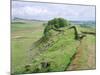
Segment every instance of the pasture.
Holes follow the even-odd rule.
[[[15,71],[17,67],[27,64],[28,64],[32,61],[29,59],[29,48],[31,47],[32,43],[33,43],[37,40],[42,36],[44,27],[42,26],[42,22],[34,22],[29,21],[22,23],[18,23],[16,22],[11,24],[11,29],[12,27],[11,32],[11,37],[12,41],[11,42],[12,46],[11,50],[12,48],[12,72],[14,69]]]
[[[53,33],[50,37],[49,35],[49,39],[41,38],[43,37],[43,33],[45,26],[43,26],[43,23],[45,22],[35,21],[15,21],[17,22],[12,22],[11,27],[11,40],[12,46],[11,44],[12,54],[12,73],[29,73],[46,72],[64,71],[71,70],[78,70],[91,69],[95,69],[95,39],[96,39],[95,35],[87,34],[85,38],[83,38],[81,42],[79,41],[74,40],[74,30],[67,30],[67,28],[63,28],[63,30],[65,30],[64,34],[60,33],[59,35],[57,32],[53,31],[50,32]],[[94,32],[95,34],[95,28],[86,28],[79,26],[77,26],[79,31],[86,32]],[[41,67],[41,62],[50,62],[50,66],[47,68],[45,68]],[[31,65],[27,72],[25,72],[26,70],[24,66],[26,65],[29,64]],[[35,45],[33,44],[36,43]],[[46,40],[43,40],[44,39]]]

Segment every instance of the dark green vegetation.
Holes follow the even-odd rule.
[[[61,32],[63,30],[59,30],[59,28],[66,27],[66,26],[70,26],[72,24],[70,22],[62,18],[55,18],[49,21],[48,22],[44,30],[44,34],[45,36],[48,35],[46,36],[50,35],[50,31],[53,30]]]
[[[14,22],[12,24],[12,73],[18,74],[25,73],[32,73],[44,72],[48,72],[63,71],[68,70],[87,69],[91,69],[95,68],[95,33],[95,28],[82,27],[78,25],[77,26],[73,26],[70,22],[62,18],[56,18],[47,22],[45,26],[42,24],[45,22],[29,21],[24,21],[18,22],[20,21]],[[94,33],[94,34],[90,34],[90,33]],[[93,55],[94,55],[94,56],[90,56]],[[72,65],[74,64],[75,66]]]

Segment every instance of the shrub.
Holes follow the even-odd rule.
[[[44,30],[44,35],[49,35],[49,31],[52,29],[59,29],[59,28],[71,25],[71,23],[65,19],[63,18],[55,18],[53,19],[49,21],[48,21],[47,25]]]
[[[55,18],[53,19],[49,21],[48,20],[48,25],[51,25],[55,27],[56,28],[58,28],[68,26],[70,25],[70,22],[63,18]]]

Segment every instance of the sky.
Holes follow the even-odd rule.
[[[56,17],[57,19],[57,17],[61,17],[69,20],[80,21],[94,21],[95,19],[95,6],[78,5],[60,4],[55,4],[47,3],[31,2],[14,1],[13,1],[12,2],[12,18],[16,17],[20,18],[29,19],[44,20],[48,20],[52,19]]]

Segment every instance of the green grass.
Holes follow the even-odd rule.
[[[43,40],[42,44],[38,45],[37,48],[40,47],[40,49],[33,48],[32,52],[33,51],[32,55],[36,55],[34,56],[33,57],[33,61],[32,66],[38,66],[36,67],[31,68],[33,69],[33,72],[30,68],[30,72],[29,70],[30,73],[35,72],[36,69],[40,66],[41,66],[41,62],[47,61],[48,63],[49,61],[51,66],[47,69],[41,68],[39,68],[38,72],[46,72],[47,70],[52,71],[64,71],[69,63],[70,63],[72,57],[76,51],[76,48],[78,44],[78,42],[74,40],[74,30],[68,30],[67,32],[67,29],[65,33],[64,31],[64,36],[62,33],[57,35],[58,36],[54,36],[53,33],[51,37],[50,35],[48,42],[47,40],[47,43],[51,41],[55,41],[52,43],[55,43],[51,46],[48,46],[47,50],[44,46],[45,42]],[[41,50],[44,49],[44,52],[43,50],[41,54],[40,51]],[[27,73],[25,70],[24,73]],[[38,53],[37,54],[37,55],[34,54]]]
[[[29,58],[29,48],[31,47],[32,43],[39,39],[42,35],[43,29],[45,27],[42,26],[42,22],[25,22],[25,24],[20,24],[16,23],[18,24],[15,23],[11,25],[12,29],[12,72],[15,71],[16,71],[17,67],[18,67],[31,63],[30,61],[31,61]]]
[[[44,52],[44,53],[40,55],[41,56],[37,58],[41,58],[45,60],[52,61],[51,64],[50,71],[64,71],[66,67],[70,62],[70,59],[76,51],[76,49],[74,49],[78,46],[76,46],[77,44],[75,40],[72,40],[74,39],[69,37],[71,36],[67,37],[64,37],[63,35],[59,37],[58,40],[59,41],[55,41],[57,42],[51,47],[49,47],[49,49]],[[42,60],[38,61],[36,62],[42,62],[40,61]],[[70,38],[69,40],[66,39]],[[72,47],[70,47],[71,44]]]
[[[85,37],[81,45],[82,51],[81,53],[82,55],[79,60],[78,64],[81,65],[77,68],[80,69],[91,69],[95,68],[95,56],[91,58],[91,57],[89,59],[89,56],[92,56],[95,55],[95,40],[96,42],[95,38],[96,40],[95,36],[91,35],[87,35],[86,39]],[[90,60],[91,62],[86,62]],[[92,62],[91,60],[92,58],[93,60]],[[93,63],[94,62],[94,64],[90,64]],[[93,55],[92,53],[93,51]],[[89,67],[89,65],[90,65],[90,66]]]
[[[12,73],[16,73],[18,74],[25,73],[29,73],[46,72],[61,71],[68,70],[65,68],[67,68],[69,64],[72,60],[71,60],[73,56],[77,51],[77,47],[79,46],[80,42],[74,39],[75,35],[74,36],[74,31],[73,29],[67,30],[67,28],[61,28],[66,32],[62,33],[59,33],[55,31],[51,30],[50,33],[51,33],[49,37],[45,38],[43,35],[44,26],[43,25],[42,26],[43,22],[34,22],[29,21],[22,23],[18,22],[12,23],[11,28],[12,26]],[[80,65],[84,64],[87,57],[87,51],[84,45],[82,48],[85,49],[83,53],[83,56],[79,59],[79,63]],[[95,43],[95,37],[88,36],[88,39],[85,40],[84,44],[86,43],[88,44]],[[78,26],[77,25],[78,31],[95,31],[94,29],[82,28]],[[50,64],[50,66],[46,68],[44,68],[41,66],[41,62],[49,62]],[[26,64],[30,64],[29,69],[30,70],[26,71],[25,65],[28,65]],[[32,49],[32,50],[29,49],[33,48]],[[89,42],[86,42],[87,41]]]
[[[41,27],[40,25],[44,24],[42,23],[44,22],[31,21],[23,21],[22,23],[16,22],[12,22],[12,26],[11,24],[12,30],[11,28],[12,32],[18,31],[22,30],[20,31],[30,29],[35,29],[36,28],[37,29]]]

